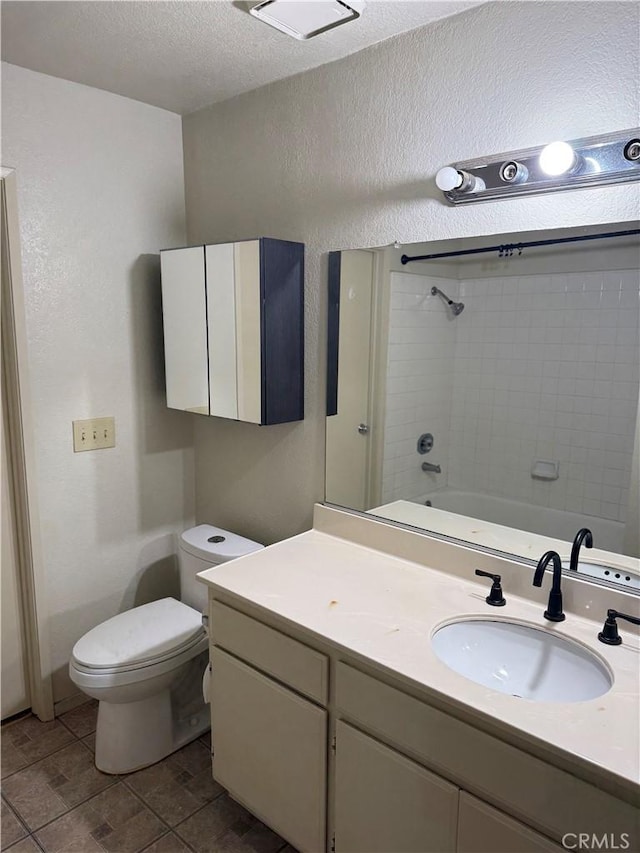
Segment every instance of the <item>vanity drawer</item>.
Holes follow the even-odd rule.
[[[634,807],[556,767],[501,741],[343,663],[338,663],[336,671],[336,703],[340,713],[394,747],[417,759],[449,780],[559,841],[565,833],[629,833],[631,849],[640,849],[638,833],[638,812]]]
[[[210,606],[210,633],[213,643],[228,651],[302,694],[326,706],[328,699],[328,660],[326,656],[283,634],[213,599]]]

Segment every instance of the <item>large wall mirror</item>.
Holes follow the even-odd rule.
[[[331,253],[329,267],[329,336],[326,477],[326,501],[494,550],[536,560],[551,546],[568,562],[571,543],[580,527],[593,531],[594,548],[581,554],[581,572],[601,582],[614,582],[640,594],[638,494],[639,485],[640,247],[637,222],[614,225],[521,233]]]

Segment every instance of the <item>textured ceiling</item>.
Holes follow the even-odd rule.
[[[248,14],[248,3],[210,0],[203,2],[152,0],[51,0],[28,2],[10,0],[1,4],[2,26],[2,59],[26,68],[89,85],[183,114],[351,54],[379,41],[480,4],[477,0],[412,0],[403,3],[392,0],[369,0],[360,19],[302,43],[273,29]]]

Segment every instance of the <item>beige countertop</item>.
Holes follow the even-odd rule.
[[[520,556],[537,561],[546,550],[555,550],[564,561],[569,559],[572,543],[562,540],[463,515],[434,507],[428,507],[408,500],[398,500],[367,511],[372,515],[395,521],[428,531],[434,532],[473,544]],[[640,561],[636,558],[595,548],[587,549],[583,546],[579,559],[586,562],[601,563],[614,568],[627,569],[635,573],[640,572]]]
[[[424,690],[424,699],[440,698],[484,719],[490,718],[504,729],[570,757],[576,764],[598,769],[626,791],[635,794],[640,781],[640,640],[620,622],[621,646],[609,647],[596,640],[606,606],[621,607],[610,595],[595,606],[590,597],[585,611],[593,617],[567,611],[567,621],[552,624],[542,617],[551,579],[546,576],[542,591],[533,589],[530,599],[519,593],[531,584],[530,568],[493,557],[481,558],[458,545],[440,543],[402,530],[389,535],[414,537],[409,545],[420,549],[420,561],[401,558],[327,532],[337,525],[350,525],[348,518],[323,506],[320,527],[230,563],[211,568],[198,576],[213,589],[257,606],[331,644]],[[609,692],[596,699],[578,703],[538,702],[503,694],[465,679],[444,665],[431,650],[430,637],[442,623],[469,616],[512,620],[568,637],[592,651],[611,672],[615,681]],[[493,561],[502,568],[507,605],[497,614],[484,602],[489,587],[475,578],[464,562],[485,568]],[[372,541],[386,534],[375,521],[361,518],[354,522],[365,535],[370,528]],[[628,612],[635,605],[640,599],[623,599]],[[609,595],[595,586],[598,594]]]

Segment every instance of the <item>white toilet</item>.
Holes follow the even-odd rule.
[[[201,616],[209,611],[207,587],[196,579],[196,574],[212,566],[263,549],[262,545],[211,525],[203,524],[181,533],[179,545],[181,601],[167,598],[139,606],[110,618],[85,634],[74,646],[69,666],[70,679],[85,693],[99,700],[95,758],[98,769],[111,774],[126,773],[155,763],[203,733],[210,726],[209,707],[204,703],[202,681],[208,662],[208,636]]]

